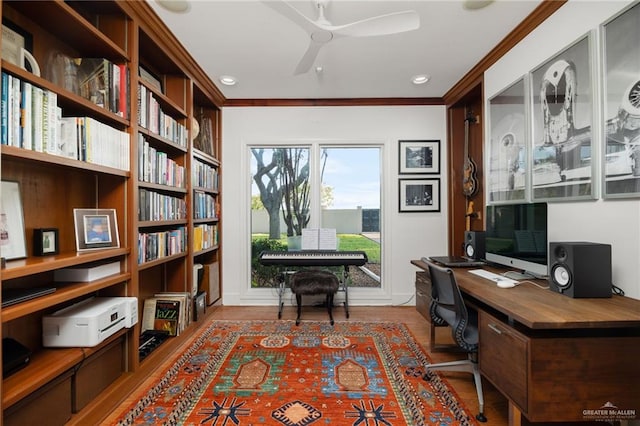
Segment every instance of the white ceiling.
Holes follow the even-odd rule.
[[[302,28],[259,0],[191,0],[188,11],[183,13],[169,12],[153,0],[146,0],[216,84],[227,99],[310,99],[333,98],[408,98],[441,97],[540,4],[541,0],[498,0],[479,10],[464,9],[462,0],[422,0],[416,1],[388,0],[330,0],[325,16],[335,26],[379,15],[406,10],[416,10],[420,17],[420,28],[409,32],[382,36],[337,38],[322,47],[311,70],[306,74],[294,75],[294,71],[309,44],[309,36]],[[318,17],[313,0],[295,0],[290,2],[301,12],[313,20]],[[221,75],[232,75],[239,80],[235,86],[224,86],[217,81]],[[428,74],[431,78],[427,84],[413,85],[410,80],[415,74]],[[324,70],[319,74],[314,71],[319,65]]]

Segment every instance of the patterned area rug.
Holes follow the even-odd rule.
[[[142,424],[149,425],[166,424],[231,426],[236,425],[272,425],[295,426],[320,425],[386,426],[393,425],[476,425],[475,419],[468,414],[444,380],[429,371],[425,379],[424,365],[430,360],[404,324],[385,322],[336,322],[333,327],[327,322],[303,322],[297,327],[293,321],[214,321],[150,388],[141,390],[140,402],[126,409],[118,425]]]

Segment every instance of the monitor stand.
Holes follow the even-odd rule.
[[[526,272],[522,273],[515,271],[507,271],[503,273],[502,274],[502,275],[508,278],[515,280],[522,280],[535,279],[535,276],[532,275],[527,273]]]

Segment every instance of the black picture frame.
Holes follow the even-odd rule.
[[[440,178],[431,178],[429,179],[399,179],[399,212],[440,212]]]
[[[116,215],[115,209],[74,209],[74,220],[77,251],[86,251],[100,249],[117,248],[120,246],[119,239]]]
[[[33,234],[33,248],[34,256],[41,256],[54,255],[59,253],[59,233],[57,228],[35,228]]]
[[[399,140],[399,174],[440,174],[440,140]]]

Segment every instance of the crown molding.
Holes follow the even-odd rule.
[[[513,30],[444,95],[444,100],[447,107],[453,105],[463,99],[472,88],[483,82],[483,73],[523,39],[567,2],[567,0],[545,0],[535,9]]]

